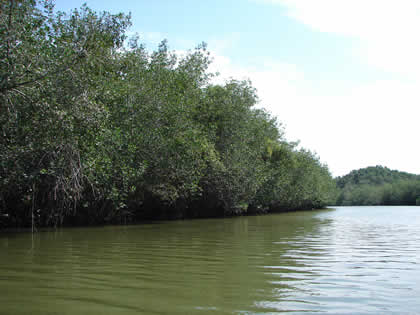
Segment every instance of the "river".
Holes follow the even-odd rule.
[[[130,226],[114,226],[90,228],[72,228],[35,233],[0,233],[0,315],[100,314],[274,314],[288,311],[293,313],[370,314],[418,314],[420,310],[420,207],[339,207],[332,209],[245,217],[161,222]]]

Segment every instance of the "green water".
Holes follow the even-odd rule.
[[[414,314],[420,312],[420,207],[343,207],[332,210],[289,213],[254,217],[166,222],[133,226],[64,229],[50,232],[9,234],[0,234],[0,315],[39,314],[273,314],[289,311],[297,313],[368,314]]]

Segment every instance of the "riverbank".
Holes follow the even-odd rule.
[[[60,227],[72,228],[83,227],[95,227],[117,225],[132,225],[152,223],[156,223],[166,221],[203,219],[218,219],[231,218],[245,216],[257,216],[291,212],[326,209],[328,207],[324,206],[325,207],[311,208],[292,209],[280,208],[266,208],[248,207],[250,208],[230,212],[226,214],[221,210],[205,213],[202,211],[190,211],[178,212],[167,210],[169,209],[158,211],[149,211],[145,214],[143,211],[143,216],[139,216],[135,218],[131,216],[123,218],[119,217],[118,220],[103,220],[95,222],[86,220],[86,218],[71,217],[61,224]],[[38,224],[39,218],[34,218],[30,225],[24,225],[18,226],[12,222],[8,222],[9,217],[8,216],[0,220],[0,232],[37,232],[45,230],[43,229],[49,230],[51,226]],[[158,216],[153,216],[152,214],[158,214]],[[55,226],[56,228],[60,226]]]

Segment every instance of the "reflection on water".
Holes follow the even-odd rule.
[[[416,313],[420,308],[420,265],[420,207],[345,207],[332,210],[287,213],[275,215],[221,219],[168,222],[125,227],[81,228],[31,234],[0,234],[0,314],[242,314],[275,313],[283,311],[337,313]]]

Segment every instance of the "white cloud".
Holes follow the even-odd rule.
[[[282,63],[274,60],[266,59],[250,65],[244,66],[233,62],[230,58],[212,51],[211,56],[213,60],[209,70],[211,72],[217,72],[221,74],[214,80],[214,83],[221,83],[231,78],[242,80],[250,79],[255,87],[257,87],[260,95],[269,95],[273,90],[281,93],[296,94],[295,82],[304,80],[303,73],[300,72],[296,66],[292,64]]]
[[[417,158],[420,154],[418,139],[420,132],[419,116],[420,92],[416,83],[406,84],[394,80],[390,81],[380,80],[368,85],[348,86],[343,93],[331,93],[326,85],[320,91],[311,86],[313,82],[307,80],[303,72],[295,65],[266,60],[255,66],[243,66],[235,64],[230,58],[213,53],[214,61],[211,71],[217,70],[222,74],[216,83],[220,83],[225,79],[231,77],[238,79],[251,79],[258,92],[262,106],[274,114],[286,127],[286,135],[290,141],[300,140],[303,147],[316,151],[323,162],[328,164],[334,176],[343,175],[354,169],[377,165],[383,165],[391,168],[420,174],[420,166]]]
[[[420,1],[416,0],[387,1],[379,0],[270,0],[259,0],[262,2],[281,5],[287,8],[289,16],[317,31],[332,33],[355,38],[361,40],[361,45],[357,50],[357,55],[370,64],[386,70],[403,73],[420,79],[420,43],[418,39],[418,31],[420,27]]]
[[[419,25],[418,19],[420,12],[420,3],[416,0],[401,0],[397,2],[393,1],[375,0],[319,0],[315,1],[311,0],[269,0],[264,2],[281,5],[288,8],[288,14],[292,17],[309,26],[319,31],[341,34],[368,39],[376,39],[379,35],[383,40],[390,36],[394,37],[406,32],[415,33],[417,29],[411,29],[411,27]]]
[[[347,82],[348,86],[343,87],[338,91],[334,90],[334,82],[308,82],[303,75],[289,82],[293,92],[283,95],[273,88],[270,78],[265,84],[262,79],[256,86],[261,85],[261,97],[268,108],[287,124],[286,133],[301,140],[303,146],[317,151],[323,161],[327,162],[334,175],[343,175],[351,170],[372,165],[384,165],[394,169],[420,174],[420,164],[418,160],[420,149],[418,137],[420,133],[420,42],[417,37],[420,26],[420,1],[401,0],[397,2],[378,0],[253,0],[262,3],[285,6],[289,16],[316,31],[336,34],[340,36],[356,39],[358,44],[354,49],[355,58],[369,66],[373,66],[394,74],[393,79],[388,80],[378,77],[372,83],[363,85],[357,82]],[[311,83],[320,88],[317,92],[309,87]],[[276,75],[282,77],[282,72]]]
[[[348,89],[345,95],[330,97],[326,96],[310,97],[309,101],[314,105],[310,114],[314,119],[314,123],[309,124],[311,131],[298,125],[296,132],[301,132],[304,142],[315,146],[321,157],[330,164],[332,171],[337,175],[347,173],[349,170],[379,164],[397,169],[420,174],[420,166],[417,158],[420,154],[420,146],[417,145],[420,132],[420,125],[417,121],[420,113],[418,107],[420,97],[416,84],[408,85],[402,84],[397,81],[378,81],[373,84]]]

